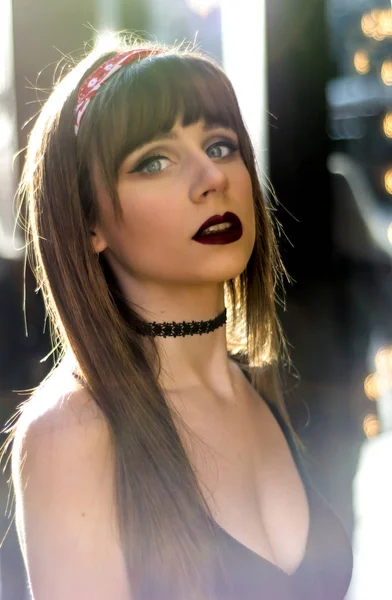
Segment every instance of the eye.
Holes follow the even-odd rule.
[[[231,141],[222,141],[217,142],[208,147],[207,152],[208,156],[219,159],[221,158],[225,158],[229,156],[238,150],[238,145]]]
[[[170,162],[168,158],[160,155],[152,156],[145,159],[138,164],[137,167],[132,170],[132,172],[136,172],[149,174],[153,174],[161,172],[166,168],[167,168],[168,164],[165,165],[165,160],[167,164]]]
[[[228,140],[221,140],[213,144],[207,148],[207,153],[210,158],[225,158],[229,156],[238,150],[238,145],[233,142],[234,141]]]

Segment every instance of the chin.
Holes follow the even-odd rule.
[[[227,255],[221,255],[218,260],[217,270],[222,272],[224,282],[230,279],[233,279],[243,273],[247,266],[252,254],[254,246],[254,241],[248,243],[241,244],[241,246],[233,252],[228,252]]]
[[[199,272],[203,280],[203,281],[218,282],[223,282],[234,279],[243,273],[250,259],[251,253],[245,253],[241,256],[234,256],[220,257],[216,261],[212,261],[207,266],[205,263],[202,273]]]

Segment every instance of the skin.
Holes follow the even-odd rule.
[[[93,240],[95,252],[103,252],[114,273],[125,296],[138,307],[142,315],[148,320],[163,321],[201,320],[213,318],[224,308],[223,282],[241,273],[249,260],[255,242],[255,219],[251,179],[237,147],[238,139],[234,131],[220,126],[207,126],[202,120],[184,128],[178,121],[168,136],[153,141],[137,149],[126,157],[119,169],[118,192],[122,213],[121,223],[115,219],[111,204],[97,181],[100,216]],[[227,356],[225,332],[224,327],[208,335],[182,338],[158,338],[162,366],[161,383],[166,390],[182,390],[199,386],[225,394],[229,399],[234,393],[233,368]],[[243,234],[240,240],[226,245],[203,245],[191,240],[197,230],[210,216],[233,211],[242,221]],[[143,161],[155,155],[148,163]]]

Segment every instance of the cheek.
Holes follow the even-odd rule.
[[[131,238],[137,240],[144,246],[147,239],[151,240],[157,237],[172,239],[176,230],[184,223],[184,207],[182,202],[175,202],[179,196],[179,192],[171,186],[170,190],[166,190],[163,186],[159,190],[155,184],[150,191],[147,189],[132,195],[128,202],[122,202],[123,210],[123,218],[124,228]]]
[[[118,191],[123,212],[122,221],[113,227],[110,233],[111,248],[117,254],[119,259],[137,267],[142,264],[146,264],[152,260],[157,261],[161,255],[172,251],[177,253],[186,233],[185,228],[184,203],[175,201],[182,193],[171,185],[169,190],[163,185],[159,187],[155,184],[151,184],[151,186],[145,185],[142,189],[132,190],[132,194],[124,187]]]

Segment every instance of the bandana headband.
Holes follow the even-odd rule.
[[[143,58],[157,52],[150,49],[136,49],[129,51],[120,53],[105,62],[96,69],[86,80],[82,85],[79,90],[75,114],[76,115],[74,128],[75,134],[77,136],[81,120],[91,100],[102,85],[108,78],[120,69],[123,65],[139,58]]]

